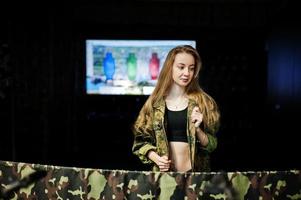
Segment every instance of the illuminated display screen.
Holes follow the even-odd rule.
[[[192,40],[86,40],[86,94],[93,94],[116,95],[150,95],[156,85],[157,79],[166,57],[169,51],[176,46],[181,45],[190,45],[194,47],[196,46],[196,42]]]

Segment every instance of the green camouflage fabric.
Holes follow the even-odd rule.
[[[152,171],[159,171],[159,169],[146,155],[148,151],[153,150],[161,156],[165,155],[169,155],[168,143],[166,135],[165,130],[166,125],[164,120],[165,110],[165,102],[162,98],[158,103],[154,104],[153,108],[153,112],[148,116],[147,121],[143,127],[138,127],[134,126],[133,133],[134,131],[134,142],[132,150],[135,155],[138,156],[142,163],[151,165]],[[210,159],[209,155],[212,151],[216,149],[217,145],[217,139],[214,134],[217,132],[219,125],[218,121],[211,124],[211,126],[205,128],[204,131],[207,135],[209,144],[205,147],[202,147],[198,140],[196,136],[196,130],[194,125],[190,119],[191,114],[194,107],[198,105],[193,99],[189,99],[188,106],[187,119],[187,132],[186,130],[189,145],[190,159],[191,161],[192,171],[210,171]],[[142,113],[139,114],[138,121],[140,116]]]
[[[12,194],[11,199],[18,200],[30,200],[34,199],[43,200],[49,199],[54,200],[61,199],[66,200],[70,199],[79,200],[127,200],[131,199],[138,200],[151,200],[155,199],[166,200],[213,200],[242,200],[246,199],[251,200],[284,200],[288,199],[292,200],[301,199],[301,175],[300,170],[278,171],[244,172],[203,172],[185,173],[167,172],[111,170],[55,166],[35,164],[4,161],[0,161],[0,177],[1,191],[3,191],[16,181],[23,179],[32,173],[38,170],[46,170],[47,174],[45,177],[25,187],[25,186],[16,191]]]

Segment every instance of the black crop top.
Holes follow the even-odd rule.
[[[184,110],[178,111],[172,111],[167,109],[169,108],[166,108],[166,114],[167,130],[166,132],[168,141],[170,142],[171,141],[188,142],[186,133],[187,129],[187,106]]]

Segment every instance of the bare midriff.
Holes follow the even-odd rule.
[[[171,141],[173,142],[169,142],[170,151],[171,167],[170,169],[171,171],[184,172],[188,171],[192,169],[191,164],[191,162],[189,154],[189,144],[186,142],[181,142]]]

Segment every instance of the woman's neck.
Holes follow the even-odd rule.
[[[186,96],[185,90],[186,89],[175,84],[174,83],[171,87],[171,88],[167,96],[168,99],[180,98]]]
[[[167,96],[165,100],[166,104],[166,105],[169,110],[176,111],[182,110],[186,108],[188,104],[188,98],[184,89],[177,85],[173,85],[170,90],[168,95]]]

